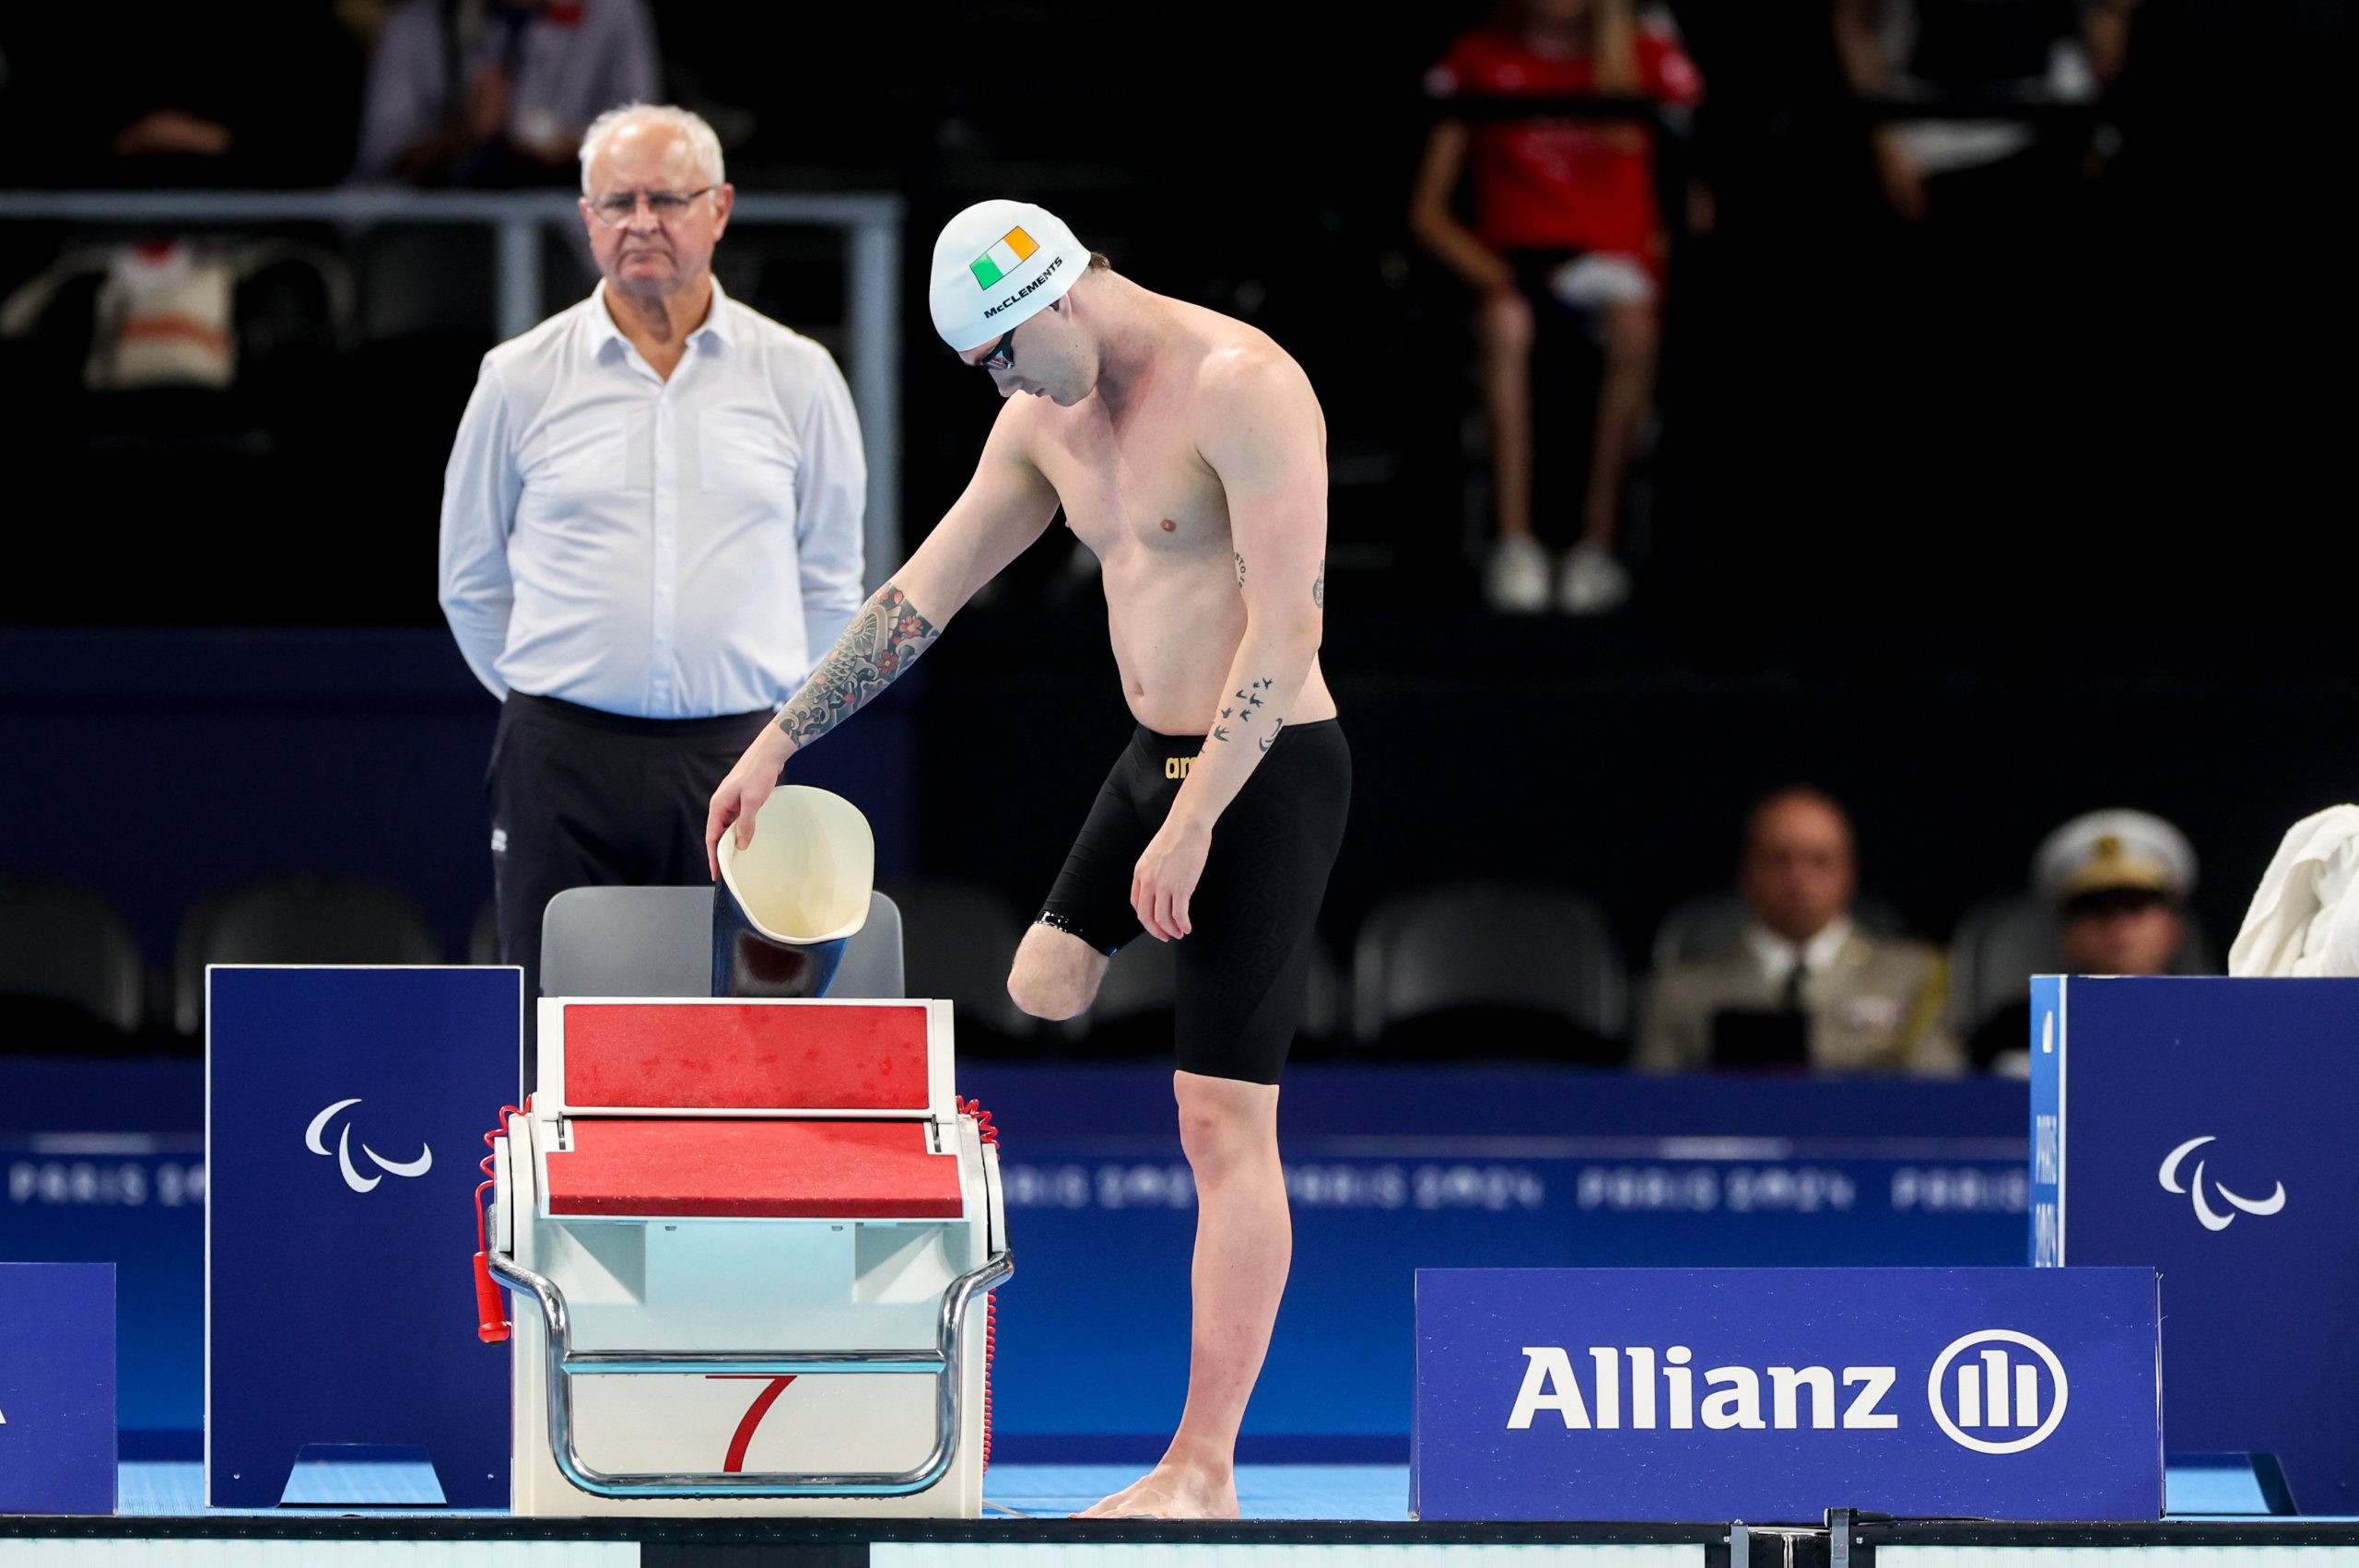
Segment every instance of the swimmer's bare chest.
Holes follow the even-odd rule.
[[[1191,733],[1208,727],[1246,626],[1226,502],[1218,476],[1197,452],[1183,407],[1149,398],[1116,415],[1087,401],[1061,414],[1035,448],[1035,458],[1060,497],[1068,527],[1100,563],[1111,641],[1128,703],[1140,722],[1165,733]]]

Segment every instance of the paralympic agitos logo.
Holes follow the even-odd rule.
[[[2165,1192],[2189,1195],[2195,1216],[2206,1231],[2218,1232],[2228,1228],[2239,1212],[2262,1217],[2273,1215],[2284,1209],[2287,1194],[2283,1182],[2275,1182],[2272,1192],[2265,1199],[2249,1199],[2230,1189],[2214,1177],[2207,1181],[2206,1160],[2197,1159],[2191,1175],[2183,1185],[2180,1175],[2182,1164],[2190,1153],[2216,1141],[2216,1135],[2205,1135],[2188,1140],[2171,1150],[2159,1167],[2156,1179]],[[2235,1212],[2222,1212],[2207,1200],[2207,1187],[2214,1189]]]
[[[386,1174],[403,1177],[423,1176],[432,1166],[431,1147],[422,1143],[418,1157],[406,1161],[391,1160],[361,1142],[360,1153],[378,1168],[379,1174],[364,1176],[355,1165],[351,1153],[352,1127],[348,1118],[337,1135],[334,1154],[346,1185],[356,1193],[367,1193],[378,1187]],[[326,1128],[338,1113],[363,1103],[357,1097],[335,1101],[318,1113],[308,1126],[304,1137],[305,1147],[311,1153],[324,1156],[331,1153],[323,1141]]]
[[[1890,1404],[1902,1370],[1895,1364],[1695,1367],[1691,1347],[1585,1347],[1586,1378],[1565,1346],[1523,1346],[1524,1375],[1506,1423],[1509,1431],[1530,1430],[1544,1411],[1572,1431],[1898,1430],[1903,1414]],[[2041,1340],[2017,1330],[1991,1328],[1959,1335],[1933,1359],[1924,1383],[1928,1411],[1938,1429],[1959,1445],[1987,1454],[2011,1454],[2038,1445],[2059,1427],[2069,1401],[2069,1378],[2060,1357]]]

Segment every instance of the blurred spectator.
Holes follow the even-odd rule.
[[[2183,907],[2197,881],[2197,860],[2186,836],[2165,819],[2131,810],[2107,810],[2076,816],[2044,839],[2033,860],[2033,891],[2043,906],[2057,912],[2067,974],[2157,977],[2174,972],[2188,935]],[[2028,995],[2003,1007],[1976,1027],[1969,1040],[1969,1057],[1978,1065],[2017,1075],[2028,1071],[2031,1018]]]
[[[2072,0],[1832,0],[1837,54],[1852,92],[1865,100],[1904,99],[1983,109],[2084,102],[2095,97],[2097,83],[2092,55],[2109,71],[2117,68],[2126,49],[2127,10],[2117,3],[2080,8]],[[1982,217],[2025,206],[2077,169],[2077,153],[2062,158],[2042,143],[2035,123],[2001,117],[1948,120],[1929,118],[1885,121],[1870,133],[1877,176],[1887,202],[1903,218]],[[2082,10],[2088,10],[2092,38],[2083,42]]]
[[[581,135],[600,112],[657,97],[659,64],[651,18],[643,0],[406,0],[388,12],[370,60],[356,174],[364,181],[397,180],[414,184],[493,187],[554,183],[569,178]]]
[[[339,178],[349,159],[360,68],[359,44],[328,0],[243,0],[235,8],[161,0],[128,0],[106,6],[22,5],[0,8],[0,184],[80,187],[262,187],[325,185]]]
[[[487,355],[448,462],[441,514],[440,602],[463,656],[502,707],[487,782],[500,950],[536,995],[541,922],[547,901],[569,886],[706,884],[705,816],[713,789],[861,604],[866,471],[858,422],[844,378],[824,347],[725,297],[710,266],[734,199],[712,128],[678,108],[633,105],[595,121],[582,145],[583,220],[604,279],[591,297]]]
[[[1652,127],[1641,122],[1532,115],[1523,119],[1440,120],[1432,130],[1415,181],[1410,221],[1417,239],[1475,292],[1484,410],[1489,431],[1497,536],[1485,576],[1486,599],[1497,610],[1542,611],[1550,601],[1549,564],[1534,521],[1534,352],[1552,350],[1567,329],[1591,337],[1602,357],[1579,539],[1558,566],[1555,603],[1571,614],[1610,611],[1628,597],[1628,574],[1614,554],[1625,479],[1651,403],[1666,249],[1655,191]],[[1637,22],[1631,0],[1506,0],[1492,24],[1461,37],[1427,77],[1433,95],[1640,98],[1684,107],[1699,99],[1702,82],[1666,29]],[[1471,184],[1471,216],[1463,221],[1453,209],[1461,182]]]
[[[1917,941],[1876,936],[1855,927],[1848,913],[1857,884],[1853,834],[1840,804],[1817,790],[1797,787],[1778,791],[1756,805],[1747,820],[1739,886],[1752,917],[1737,947],[1724,954],[1674,965],[1656,976],[1649,988],[1635,1063],[1648,1071],[1692,1071],[1718,1066],[1945,1074],[1960,1071],[1964,1060],[1943,1021],[1946,967],[1939,953]]]

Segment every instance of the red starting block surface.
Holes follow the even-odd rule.
[[[924,1110],[928,1097],[927,1011],[923,1003],[822,1005],[591,1003],[568,1005],[563,1023],[564,1092],[567,1105],[579,1107],[772,1108]]]
[[[546,1156],[550,1212],[555,1215],[598,1215],[843,1219],[945,1219],[963,1214],[957,1158],[929,1152],[925,1123],[912,1121],[576,1118],[570,1125],[574,1149]]]

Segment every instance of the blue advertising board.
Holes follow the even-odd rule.
[[[0,1263],[0,1514],[112,1514],[116,1504],[115,1269],[107,1263]]]
[[[1414,1274],[1422,1267],[2020,1266],[2028,1197],[2021,1082],[1672,1078],[1538,1069],[1445,1070],[1306,1065],[1289,1070],[1280,1133],[1294,1226],[1293,1265],[1269,1354],[1246,1417],[1246,1457],[1402,1462],[1410,1428]],[[1015,1459],[1156,1458],[1185,1398],[1194,1189],[1174,1126],[1168,1068],[1050,1069],[962,1065],[958,1087],[994,1111],[1011,1226],[1023,1272],[998,1295],[993,1452]]]
[[[1247,1416],[1247,1456],[1404,1461],[1409,1430],[1413,1272],[1417,1267],[2003,1265],[2021,1262],[2028,1195],[2021,1082],[1661,1078],[1556,1069],[1344,1068],[1309,1062],[1289,1071],[1282,1138],[1296,1233],[1294,1266],[1271,1355]],[[1000,1293],[994,1453],[1016,1459],[1157,1455],[1185,1393],[1193,1189],[1173,1121],[1168,1068],[1008,1065],[969,1059],[957,1082],[997,1114],[1011,1223],[1025,1255],[1023,1283]],[[124,1455],[197,1454],[203,1388],[203,1076],[200,1063],[20,1060],[0,1114],[0,1257],[120,1261]],[[404,1155],[362,1126],[353,1134],[395,1159]],[[331,1158],[303,1151],[299,1164],[327,1172]],[[184,1433],[185,1449],[140,1443]]]
[[[208,971],[206,1480],[212,1506],[273,1507],[304,1446],[316,1444],[424,1446],[450,1505],[495,1508],[508,1503],[510,1396],[506,1352],[480,1344],[469,1259],[476,1243],[471,1213],[485,1132],[518,1094],[522,971],[504,968],[220,966]]]
[[[2305,1513],[2345,1515],[2359,1510],[2359,1345],[2345,1329],[2359,1292],[2359,1164],[2351,1151],[2351,1107],[2359,1095],[2359,979],[2086,978],[2037,979],[2033,1013],[2034,1260],[2068,1266],[2123,1264],[2159,1268],[2168,1288],[2166,1428],[2172,1450],[2273,1453]]]
[[[1418,1274],[1412,1514],[1425,1520],[1606,1519],[1818,1521],[1833,1506],[1903,1515],[2008,1519],[2155,1520],[2163,1508],[2155,1278],[2151,1270],[1422,1270]]]
[[[197,1059],[17,1058],[7,1064],[7,1094],[0,1099],[0,1257],[18,1261],[115,1263],[119,1416],[123,1458],[196,1457],[203,1355],[203,1069]]]

